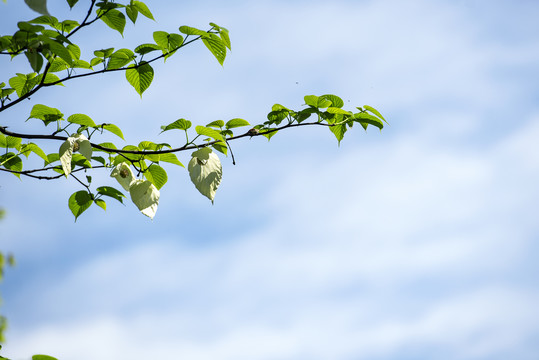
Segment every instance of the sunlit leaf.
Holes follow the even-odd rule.
[[[28,7],[37,12],[44,15],[50,15],[47,9],[47,0],[25,0],[25,4],[26,3]]]
[[[213,34],[209,34],[209,37],[203,37],[202,40],[206,46],[215,57],[222,66],[226,57],[226,46],[219,36]]]
[[[130,84],[134,87],[137,92],[142,98],[142,93],[149,87],[153,79],[154,71],[152,67],[146,62],[141,62],[137,68],[135,65],[130,65],[126,71],[126,78]]]
[[[90,207],[93,202],[92,198],[87,191],[82,190],[72,194],[68,200],[68,204],[69,208],[75,217],[75,222],[79,216]],[[41,355],[40,357],[33,356],[32,359],[35,360],[48,360],[52,358],[48,357],[42,357],[45,355]]]
[[[126,23],[126,19],[124,14],[118,10],[114,9],[107,10],[101,9],[97,9],[97,13],[100,17],[103,22],[112,29],[117,30],[123,37],[123,33]]]

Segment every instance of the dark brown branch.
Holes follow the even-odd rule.
[[[112,153],[123,154],[148,155],[157,155],[169,153],[172,153],[204,147],[220,142],[220,140],[215,140],[201,144],[185,145],[181,147],[162,150],[141,151],[131,150],[125,150],[109,148],[90,142],[91,146],[96,149]],[[318,125],[330,127],[336,125],[317,122],[311,122],[309,123],[289,124],[276,128],[261,130],[259,133],[255,134],[249,131],[243,134],[231,137],[225,138],[225,142],[238,139],[245,137],[250,137],[259,136],[288,128],[294,127]],[[0,132],[6,135],[23,139],[45,139],[65,141],[68,138],[64,136],[51,135],[29,134],[24,134],[12,132],[5,127],[0,126]]]
[[[50,168],[37,169],[21,171],[11,170],[10,169],[0,168],[0,171],[9,172],[7,173],[17,174],[37,179],[42,180],[53,180],[58,179],[65,176],[64,174],[60,174],[53,176],[46,176],[34,175],[31,173],[42,171],[51,170],[55,168],[56,167],[48,167]],[[77,168],[79,169],[75,169],[71,172],[73,173],[81,171],[88,169],[89,168]],[[100,168],[104,168],[107,166],[101,165],[97,166],[92,167],[92,169]]]

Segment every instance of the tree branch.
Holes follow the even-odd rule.
[[[109,148],[90,142],[92,147],[106,152],[121,154],[148,155],[157,155],[195,149],[212,145],[222,141],[220,140],[216,140],[205,143],[189,145],[189,143],[183,146],[176,148],[161,150],[140,151],[134,150],[125,150]],[[249,131],[243,134],[231,137],[225,138],[225,142],[235,140],[246,137],[252,137],[259,136],[288,128],[296,127],[317,125],[322,126],[331,127],[338,124],[329,124],[317,122],[307,122],[309,123],[287,124],[280,127],[268,129],[263,129],[258,133],[254,134],[253,132]],[[6,127],[0,126],[0,133],[9,136],[25,139],[44,139],[64,141],[69,137],[53,135],[29,134],[23,134],[9,131]]]

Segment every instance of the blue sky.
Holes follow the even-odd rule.
[[[64,114],[86,113],[97,122],[112,122],[122,127],[127,139],[175,142],[174,135],[158,135],[160,126],[182,117],[199,124],[241,116],[252,123],[263,122],[273,103],[301,107],[304,95],[335,93],[350,107],[368,104],[380,109],[391,124],[384,131],[352,129],[339,146],[327,129],[300,129],[280,133],[269,142],[260,138],[232,143],[237,165],[222,156],[224,176],[213,205],[196,191],[184,169],[171,168],[154,221],[139,214],[134,205],[109,203],[107,212],[92,207],[75,224],[67,205],[68,196],[79,189],[74,181],[41,182],[0,174],[0,205],[9,212],[1,224],[1,249],[16,254],[17,266],[9,270],[1,288],[4,303],[1,309],[10,321],[3,355],[20,360],[44,352],[62,359],[122,359],[132,357],[163,359],[534,359],[539,351],[538,223],[539,127],[539,4],[534,1],[381,1],[367,1],[147,2],[158,22],[141,19],[137,27],[127,26],[124,39],[99,24],[98,35],[81,32],[77,40],[91,49],[128,47],[150,41],[153,30],[174,31],[183,24],[204,28],[210,20],[231,29],[232,51],[222,68],[200,43],[157,66],[154,82],[141,100],[120,73],[67,83],[65,88],[50,89],[2,115],[1,123],[17,131],[41,131],[38,123],[23,122],[36,102],[58,107]],[[34,16],[24,5],[12,0],[0,5],[1,33],[12,33],[18,19]],[[27,64],[3,62],[0,72],[3,82]],[[106,171],[93,173],[94,181],[114,185]],[[48,10],[62,18],[67,7],[56,1]],[[85,13],[80,4],[70,17]],[[179,157],[186,164],[190,153]]]

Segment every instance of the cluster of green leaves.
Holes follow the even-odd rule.
[[[10,95],[15,92],[20,99],[44,86],[63,85],[63,81],[106,71],[125,71],[126,79],[140,95],[149,87],[153,79],[154,73],[151,63],[160,58],[167,59],[184,46],[198,40],[202,41],[222,66],[228,49],[231,49],[230,39],[226,28],[210,23],[211,29],[204,31],[188,26],[179,27],[179,34],[162,31],[153,32],[153,43],[143,43],[132,49],[123,48],[121,49],[107,48],[95,50],[91,59],[81,59],[81,49],[71,38],[77,31],[99,19],[112,29],[123,35],[127,17],[135,24],[139,13],[150,19],[155,19],[148,7],[142,1],[132,1],[126,5],[108,1],[96,2],[92,0],[92,8],[95,2],[95,18],[91,20],[86,19],[81,23],[74,20],[65,20],[61,21],[47,13],[31,20],[18,22],[18,30],[12,35],[0,36],[0,54],[10,55],[12,59],[21,54],[25,55],[33,72],[29,73],[18,73],[9,80],[10,87],[5,88],[5,83],[0,83],[0,101],[3,107],[11,101]],[[160,53],[150,59],[144,58],[155,52]],[[68,1],[71,8],[77,1]],[[74,74],[76,70],[81,73]],[[38,7],[43,12],[47,11]]]
[[[264,136],[269,140],[283,129],[300,126],[319,125],[328,127],[340,143],[346,132],[357,122],[366,130],[369,125],[382,129],[386,120],[375,108],[366,105],[353,111],[345,110],[343,99],[330,94],[321,96],[309,95],[304,97],[305,107],[296,111],[279,104],[274,104],[264,123],[253,125],[244,119],[216,120],[204,125],[193,125],[191,121],[181,118],[161,127],[161,132],[178,131],[185,132],[185,142],[179,146],[145,140],[138,143],[118,146],[114,143],[94,141],[106,131],[124,140],[123,132],[118,126],[108,123],[97,123],[86,114],[75,114],[66,116],[58,109],[41,104],[34,105],[28,118],[40,120],[47,130],[37,135],[15,133],[0,125],[0,170],[9,172],[20,178],[22,175],[39,179],[75,178],[84,189],[70,195],[68,205],[76,219],[94,204],[105,210],[110,199],[123,203],[127,195],[116,187],[102,184],[95,188],[88,171],[106,167],[143,214],[153,218],[157,209],[161,189],[169,180],[164,164],[185,167],[175,154],[184,151],[192,151],[187,169],[194,186],[212,202],[222,178],[222,166],[217,153],[233,156],[229,142],[243,137]],[[8,81],[10,86],[0,83],[0,113],[43,87],[62,84],[76,78],[114,71],[124,71],[127,80],[140,96],[151,85],[154,75],[153,62],[159,59],[166,60],[184,46],[200,39],[222,66],[231,45],[228,30],[212,22],[208,31],[188,26],[179,26],[179,33],[157,31],[153,33],[153,42],[140,44],[133,49],[106,48],[93,51],[94,58],[81,59],[81,48],[73,42],[72,34],[100,19],[110,28],[123,35],[127,17],[135,24],[139,13],[152,20],[154,16],[144,3],[131,0],[128,4],[91,0],[87,17],[81,22],[70,20],[61,21],[47,13],[45,0],[35,0],[33,5],[42,15],[32,20],[18,23],[18,29],[13,35],[0,37],[0,54],[6,54],[13,58],[24,54],[34,72],[27,74],[18,73]],[[47,154],[38,145],[39,141],[59,141],[59,150]],[[44,161],[41,168],[25,169],[23,165],[31,154]],[[78,1],[67,0],[68,6],[73,7]],[[85,178],[78,177],[83,171]],[[241,128],[239,135],[234,133]]]

